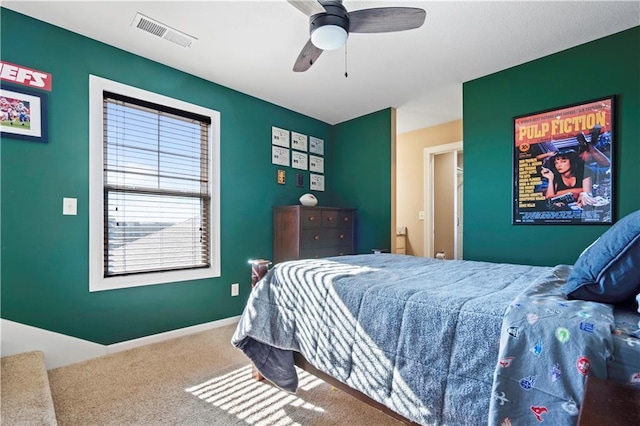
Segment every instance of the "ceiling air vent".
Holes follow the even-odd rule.
[[[131,25],[133,27],[149,33],[184,47],[191,47],[192,43],[197,40],[196,38],[179,31],[139,13],[137,13]]]

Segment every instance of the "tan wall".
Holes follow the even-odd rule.
[[[454,259],[454,204],[455,186],[456,182],[454,165],[455,155],[454,151],[435,156],[434,161],[434,180],[436,183],[434,193],[434,214],[433,223],[437,225],[434,227],[433,252],[428,257],[434,257],[437,252],[443,252],[447,259]]]
[[[407,254],[412,254],[418,256],[424,256],[424,221],[418,219],[418,212],[424,209],[424,167],[423,160],[425,148],[456,142],[463,141],[462,128],[462,119],[451,122],[397,135],[396,146],[396,227],[407,226],[407,235],[406,246]]]

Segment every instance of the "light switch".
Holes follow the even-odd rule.
[[[425,220],[425,212],[423,211],[419,211],[418,214],[418,219],[421,220]]]
[[[63,198],[63,215],[77,215],[77,199],[75,198]]]

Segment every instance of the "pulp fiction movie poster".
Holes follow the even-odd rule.
[[[614,111],[614,96],[514,118],[514,201],[513,224],[612,224],[613,187]]]

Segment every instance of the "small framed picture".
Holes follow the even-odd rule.
[[[324,175],[310,174],[310,190],[319,191],[325,191],[325,179]]]
[[[11,138],[44,143],[48,142],[47,125],[47,101],[46,94],[27,89],[10,86],[3,83],[0,87],[0,130],[3,138]]]
[[[307,143],[308,139],[307,136],[296,132],[292,132],[291,135],[291,147],[298,150],[307,152]]]
[[[324,140],[322,139],[311,136],[310,138],[309,151],[312,153],[320,155],[324,155]]]

